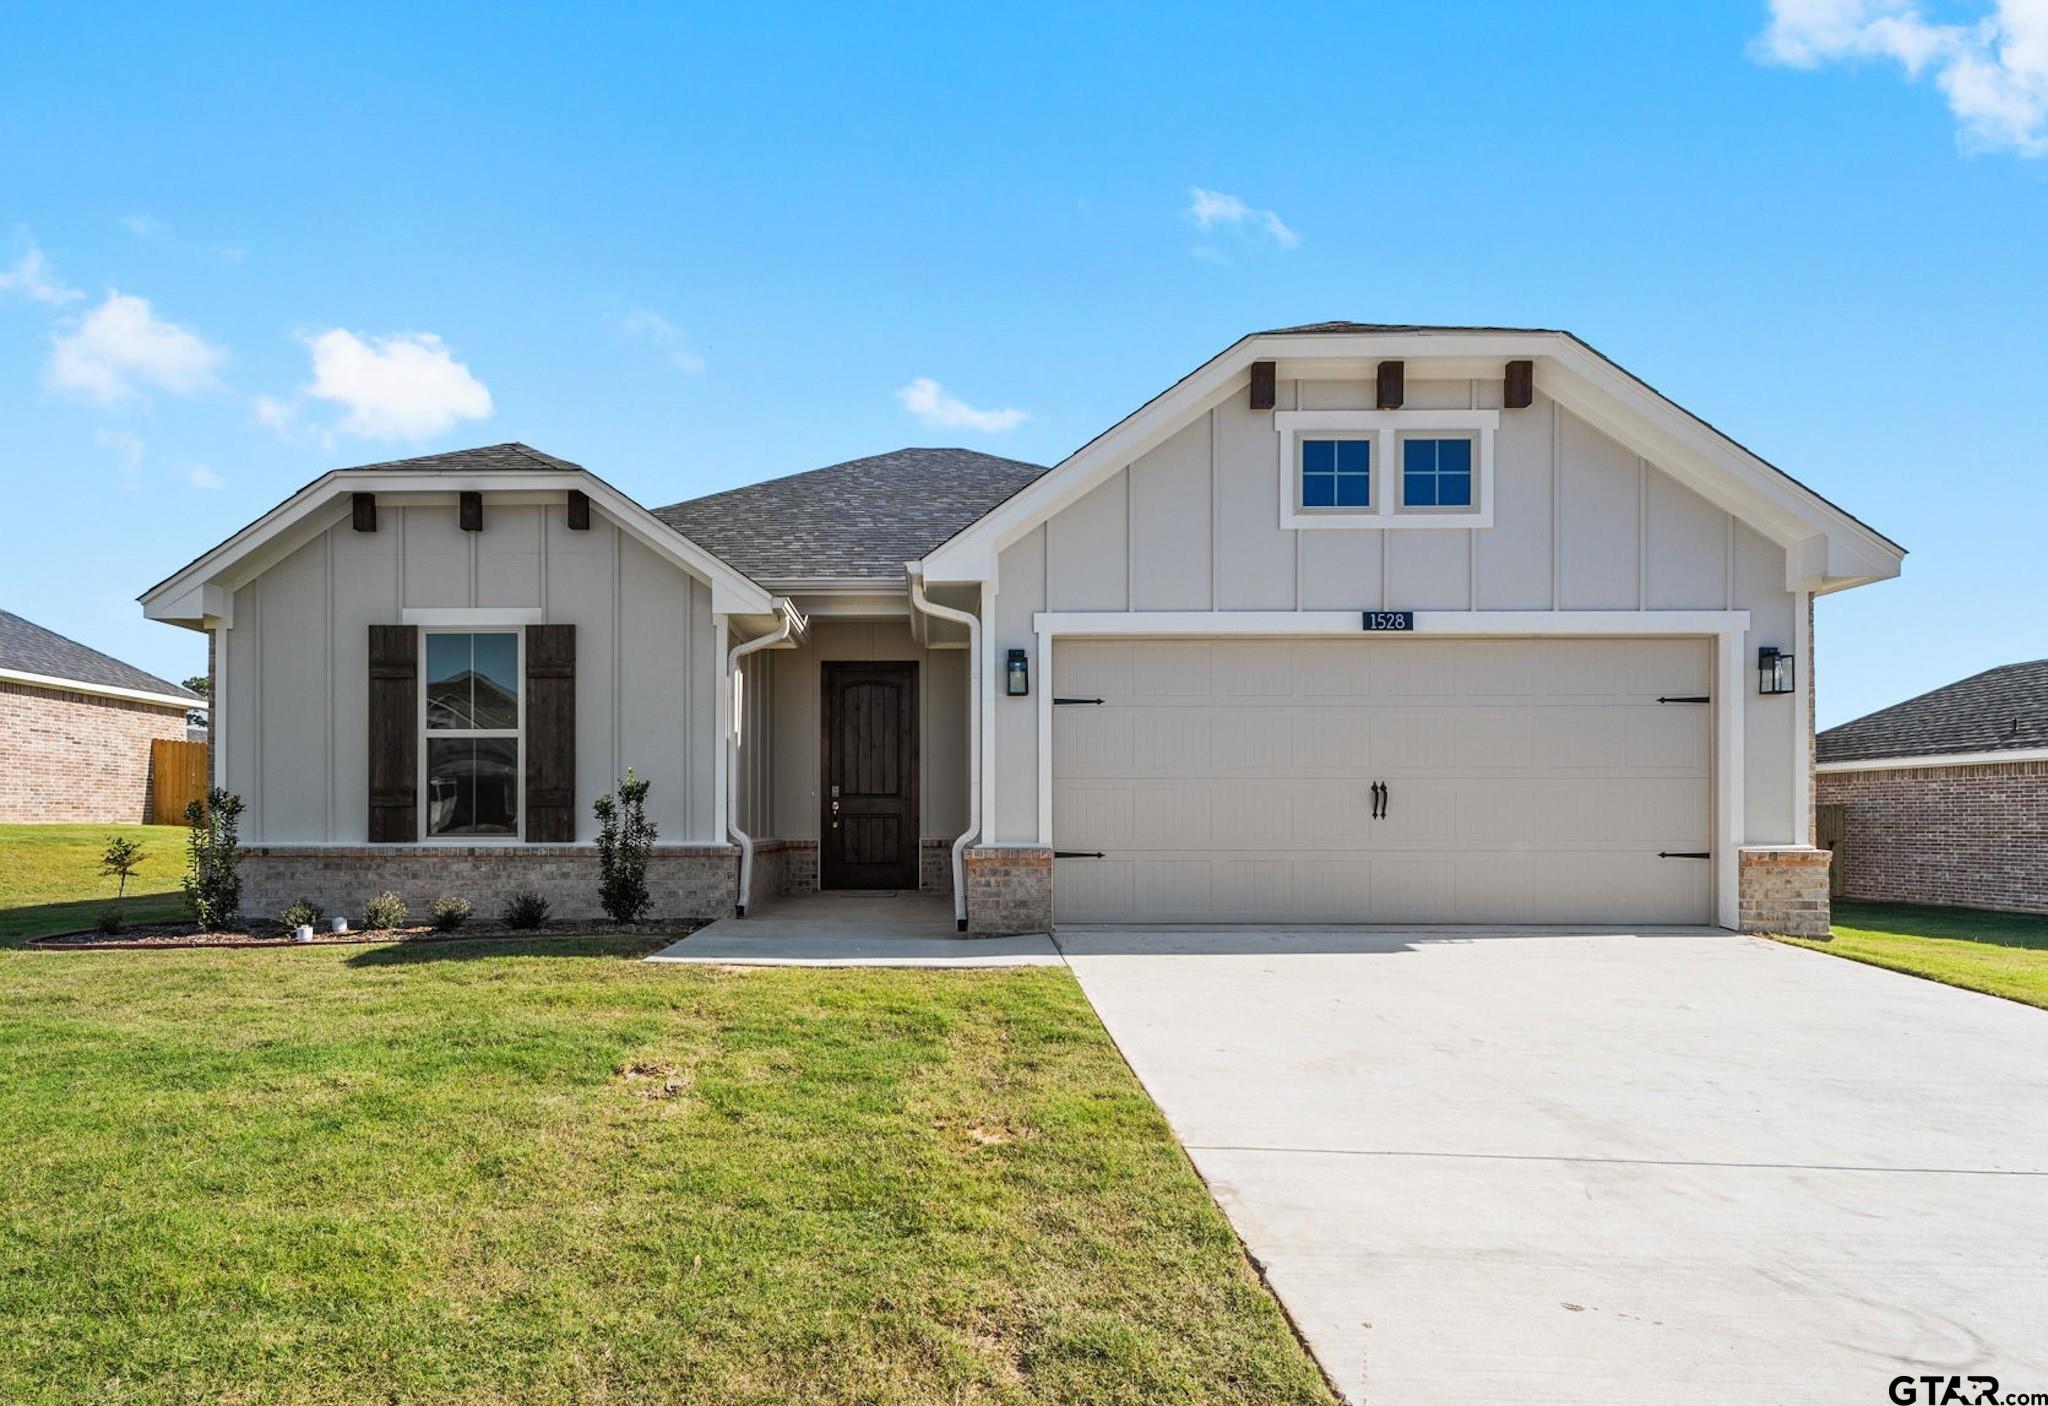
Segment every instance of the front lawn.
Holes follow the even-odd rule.
[[[135,839],[144,845],[143,864],[130,884],[124,913],[130,921],[141,922],[185,917],[188,913],[179,885],[185,869],[185,827],[181,825],[0,825],[0,941],[92,927],[114,896],[116,882],[98,875],[99,859],[108,839],[117,835]]]
[[[11,1402],[1327,1402],[1325,1388],[1203,1188],[1065,970],[930,973],[648,967],[643,941],[615,938],[517,944],[146,953],[0,952],[0,1400]]]
[[[1787,937],[1787,942],[2048,1009],[2048,916],[2001,913],[1970,909],[1838,900],[1833,905],[1833,938],[1824,942]]]

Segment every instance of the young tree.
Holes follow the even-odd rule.
[[[122,932],[124,925],[122,911],[126,885],[139,865],[145,849],[141,842],[117,835],[109,837],[101,855],[99,870],[102,876],[118,878],[117,898],[100,917],[100,929],[110,934]]]
[[[239,797],[219,787],[210,790],[204,803],[195,800],[186,807],[187,830],[188,870],[181,883],[201,928],[218,930],[238,917],[240,900],[238,821],[244,805]]]
[[[630,766],[617,788],[617,800],[609,794],[597,798],[593,810],[599,822],[600,899],[605,912],[619,923],[637,922],[651,904],[644,877],[657,828],[645,816],[645,799],[651,783],[636,779]]]

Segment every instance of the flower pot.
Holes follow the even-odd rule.
[[[348,920],[345,916],[337,915],[330,920],[330,931],[338,934],[348,932]]]
[[[294,940],[301,943],[310,943],[313,939],[313,928],[311,924],[299,924],[294,931]]]

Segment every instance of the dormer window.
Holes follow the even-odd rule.
[[[1475,436],[1469,434],[1403,432],[1400,436],[1401,462],[1401,511],[1470,511],[1474,506]]]
[[[1279,441],[1279,525],[1284,529],[1389,530],[1485,529],[1493,525],[1493,447],[1501,412],[1488,409],[1403,409],[1389,410],[1317,410],[1272,412]]]
[[[1360,511],[1372,508],[1372,438],[1361,436],[1304,438],[1299,441],[1298,505],[1305,511]]]

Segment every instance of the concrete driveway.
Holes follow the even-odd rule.
[[[2048,1391],[2048,1013],[1754,938],[1697,930],[1627,934],[1063,929],[1058,938],[1085,989],[1333,1379],[1355,1402],[1883,1402],[1896,1375],[1993,1374],[2007,1391]]]

